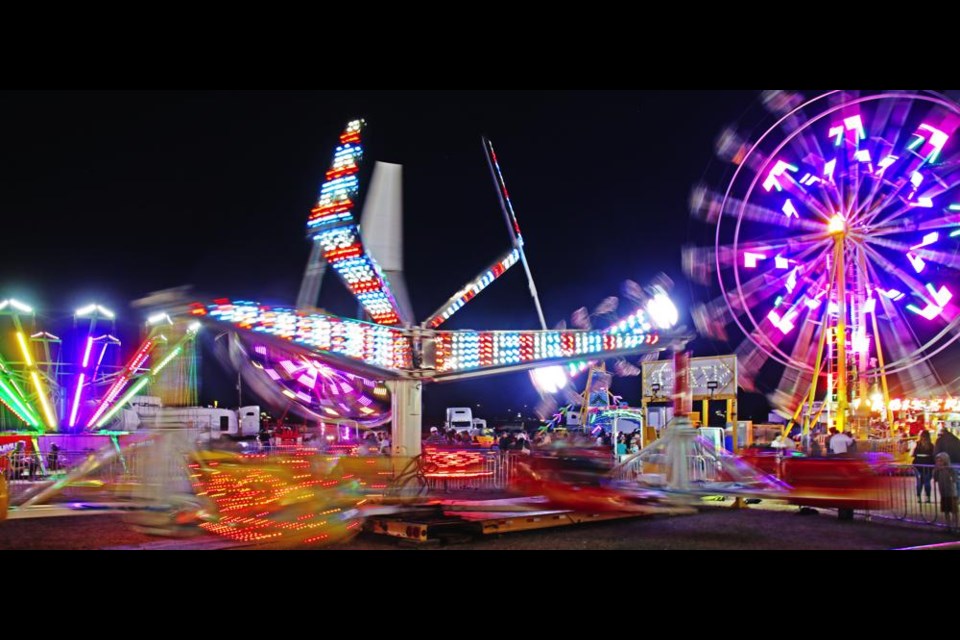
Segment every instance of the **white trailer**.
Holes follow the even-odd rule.
[[[472,410],[467,407],[454,407],[446,409],[446,421],[445,425],[447,429],[454,429],[458,431],[465,431],[470,430],[473,426],[473,421]]]
[[[162,407],[159,398],[148,396],[137,396],[131,400],[129,407],[124,410],[120,426],[125,430],[146,429],[183,428],[196,430],[212,439],[218,439],[222,437],[238,438],[258,436],[260,429],[260,407],[255,405],[242,407],[238,410],[212,407]]]

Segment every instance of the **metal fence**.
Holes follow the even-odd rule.
[[[58,500],[111,500],[117,498],[131,497],[130,487],[169,486],[176,482],[181,490],[188,490],[187,461],[185,452],[178,449],[171,449],[169,439],[161,438],[132,444],[120,449],[109,444],[97,450],[90,448],[78,451],[60,450],[55,455],[45,452],[9,455],[0,467],[8,483],[11,504],[19,504],[36,496],[48,494]]]
[[[37,455],[14,459],[8,456],[0,468],[9,482],[10,504],[18,504],[57,485],[56,500],[134,498],[124,487],[135,487],[138,494],[153,486],[161,493],[176,485],[180,491],[186,488],[187,470],[186,452],[152,441],[125,448],[114,455],[108,450],[60,451],[56,459],[45,458],[42,466]],[[900,464],[886,466],[886,482],[882,483],[877,502],[885,505],[884,509],[859,512],[866,517],[895,520],[913,524],[946,528],[952,525],[943,511],[940,487],[933,473],[935,467]],[[526,455],[512,451],[466,449],[442,451],[447,456],[470,455],[470,469],[439,470],[427,475],[430,489],[441,492],[465,490],[495,490],[507,488],[515,478],[518,462]],[[617,479],[637,480],[645,471],[639,459],[628,456],[616,470]],[[719,470],[699,459],[690,459],[689,476],[694,479],[712,480]],[[872,441],[871,451],[894,454],[899,453],[900,441]]]
[[[939,484],[934,474],[935,467],[931,465],[912,465],[898,464],[889,466],[887,473],[887,482],[882,484],[883,495],[879,499],[889,507],[881,510],[861,512],[868,518],[891,519],[916,524],[950,528],[956,525],[948,521],[947,514],[942,511],[942,499]],[[960,474],[960,467],[954,466],[955,470]]]
[[[19,504],[38,495],[49,495],[51,500],[110,500],[118,498],[143,497],[144,492],[161,494],[175,486],[179,492],[186,490],[188,446],[175,446],[161,439],[142,442],[132,447],[124,447],[118,451],[108,446],[97,451],[90,449],[79,451],[59,450],[55,460],[46,455],[41,466],[39,454],[30,454],[5,460],[0,469],[8,481],[11,504]],[[472,449],[444,449],[441,454],[448,457],[469,456],[469,465],[441,466],[436,473],[427,474],[429,488],[438,491],[454,491],[466,489],[493,490],[506,488],[513,477],[519,453]],[[313,453],[326,456],[331,454],[304,447],[284,446],[261,449],[263,453]],[[345,456],[356,452],[344,451]],[[251,449],[260,452],[260,447]]]
[[[428,486],[434,491],[452,491],[468,489],[481,490],[494,490],[507,488],[514,477],[517,459],[525,455],[518,452],[509,451],[464,449],[465,450],[443,450],[445,455],[469,454],[474,457],[479,457],[479,461],[462,470],[444,471],[443,467],[436,473],[427,474]]]

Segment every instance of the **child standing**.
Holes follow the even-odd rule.
[[[935,456],[935,467],[933,475],[937,483],[940,495],[941,510],[951,531],[956,531],[958,522],[958,504],[957,471],[951,466],[949,455],[942,451]]]

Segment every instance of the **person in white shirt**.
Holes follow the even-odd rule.
[[[853,443],[853,439],[845,432],[837,432],[830,440],[829,446],[832,454],[836,455],[840,455],[848,453],[849,446]]]

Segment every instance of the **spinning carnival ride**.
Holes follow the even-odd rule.
[[[549,420],[545,428],[562,426],[566,423],[565,416],[569,411],[578,411],[577,422],[583,430],[595,431],[600,427],[609,432],[615,419],[622,418],[638,425],[642,423],[640,410],[619,404],[620,398],[612,393],[610,389],[613,377],[633,377],[641,375],[641,369],[624,357],[616,357],[609,372],[605,361],[574,361],[565,365],[539,368],[531,371],[531,380],[542,398],[535,411],[541,419]],[[655,326],[673,326],[679,321],[679,313],[667,294],[674,283],[666,276],[661,273],[647,289],[630,280],[624,282],[622,288],[623,297],[639,309],[623,318],[618,313],[620,299],[615,296],[606,297],[591,312],[584,306],[571,313],[570,324],[579,329],[592,331],[595,320],[610,327],[631,328],[637,326],[649,331]],[[578,392],[569,384],[579,377],[585,370],[587,374],[583,392]],[[641,356],[641,361],[656,360],[659,353],[651,352]],[[555,328],[562,331],[566,322],[562,321]],[[558,403],[567,405],[558,409]]]
[[[91,304],[76,310],[72,317],[72,327],[65,332],[60,331],[69,321],[55,323],[63,338],[42,328],[33,307],[14,299],[0,300],[0,402],[5,410],[0,427],[39,434],[46,432],[89,432],[111,427],[120,409],[150,383],[162,396],[165,386],[160,374],[178,376],[177,393],[195,394],[196,384],[180,385],[180,380],[195,378],[194,359],[188,354],[200,324],[174,325],[165,314],[152,318],[145,338],[130,358],[122,365],[120,358],[121,342],[115,335],[115,313],[99,304]],[[171,398],[168,393],[165,399],[172,404],[190,404],[193,397]]]
[[[229,357],[266,400],[281,400],[304,418],[333,422],[347,421],[370,426],[390,421],[394,390],[384,381],[409,382],[453,380],[594,358],[615,358],[667,349],[681,336],[675,313],[668,321],[643,315],[663,301],[659,298],[647,300],[648,305],[606,329],[547,330],[525,256],[520,228],[492,145],[484,139],[484,148],[512,245],[418,326],[414,322],[402,273],[401,166],[377,162],[363,208],[363,239],[354,213],[359,197],[363,120],[350,122],[342,134],[317,202],[307,220],[307,235],[313,245],[296,306],[289,309],[221,298],[212,304],[196,303],[178,310],[230,334]],[[543,330],[442,330],[438,327],[517,262],[524,266]],[[360,304],[369,322],[318,311],[314,307],[327,265],[335,271]],[[412,401],[419,406],[419,389],[416,385]],[[411,441],[408,450],[419,450],[419,432],[416,445]]]
[[[803,418],[807,429],[824,408],[842,431],[853,411],[884,408],[889,422],[890,385],[898,384],[902,393],[932,393],[940,384],[930,360],[954,343],[960,333],[956,295],[960,290],[960,191],[960,156],[957,142],[960,108],[955,102],[932,92],[906,91],[866,92],[833,91],[807,101],[796,93],[778,91],[764,93],[764,103],[776,122],[753,141],[729,128],[717,140],[717,155],[734,165],[732,177],[722,190],[698,186],[690,197],[693,217],[709,227],[713,246],[685,248],[684,268],[694,281],[721,289],[718,297],[693,309],[694,321],[702,334],[725,340],[739,332],[747,338],[737,347],[741,384],[766,392],[774,406]],[[826,392],[827,402],[816,403],[818,390]],[[768,379],[780,380],[775,389],[762,383]]]

